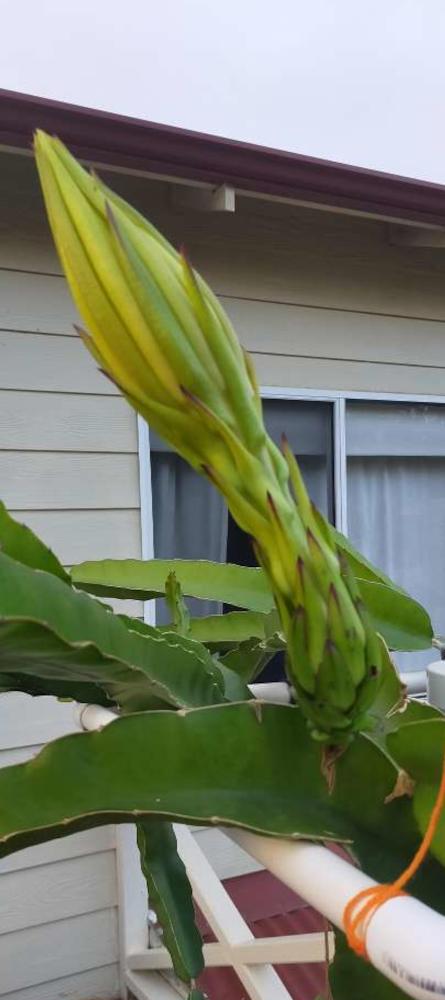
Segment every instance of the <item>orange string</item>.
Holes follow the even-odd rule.
[[[370,921],[380,906],[388,900],[405,894],[403,889],[415,874],[427,855],[436,832],[441,813],[445,805],[445,754],[444,754],[441,779],[435,803],[431,813],[426,831],[418,850],[409,865],[393,883],[377,885],[363,890],[350,900],[346,906],[343,915],[343,924],[349,947],[360,957],[367,959],[366,936]]]

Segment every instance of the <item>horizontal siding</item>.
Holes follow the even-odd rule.
[[[35,986],[78,973],[114,964],[118,953],[117,928],[117,910],[113,908],[40,925],[0,936],[1,996],[10,992]],[[91,1000],[79,994],[75,1000]]]
[[[111,381],[99,372],[96,364],[79,338],[40,334],[34,334],[6,331],[0,331],[0,356],[2,360],[0,371],[0,389],[40,392],[48,392],[105,395],[117,395],[118,391]]]
[[[114,907],[117,903],[115,860],[115,850],[103,852],[62,860],[0,874],[0,937],[23,929],[96,911]]]
[[[333,357],[339,360],[397,364],[424,365],[426,358],[430,367],[437,366],[443,368],[445,364],[445,322],[357,313],[341,310],[336,311],[324,309],[225,298],[223,302],[245,347],[253,353],[261,352],[303,356],[323,359]]]
[[[140,539],[140,519],[139,508],[132,510],[77,510],[12,511],[13,516],[25,523],[41,537],[58,555],[63,564],[68,566],[90,559],[93,551],[95,559],[111,558],[115,559],[126,558],[131,553],[138,554]]]
[[[46,866],[54,862],[74,858],[79,858],[85,855],[95,856],[105,851],[112,852],[116,846],[115,827],[99,827],[99,828],[61,838],[52,842],[42,844],[16,852],[0,861],[0,876],[18,870],[23,870],[40,866]]]
[[[132,456],[121,455],[50,452],[4,452],[0,453],[0,478],[3,500],[7,506],[16,510],[59,509],[119,509],[138,508],[138,464]]]
[[[0,391],[0,450],[48,451],[115,452],[135,454],[137,450],[136,418],[124,400],[120,397],[38,392]]]
[[[2,178],[1,189],[10,205],[0,212],[0,312],[0,496],[21,520],[35,530],[54,550],[66,566],[90,558],[140,556],[140,535],[137,418],[111,383],[100,374],[75,332],[76,313],[57,263],[53,275],[46,273],[50,255],[56,260],[45,228],[37,232],[33,219],[43,221],[42,205],[21,181],[19,160],[17,177]],[[104,827],[21,851],[0,862],[0,995],[13,1000],[88,1000],[95,998],[110,1000],[119,996],[118,974],[117,889],[114,827]],[[79,729],[74,706],[51,698],[32,699],[26,695],[10,694],[0,697],[0,767],[19,763],[34,755],[43,743]],[[141,602],[112,602],[120,610],[141,615]],[[17,269],[16,250],[25,266]]]
[[[8,993],[7,1000],[80,1000],[119,1000],[120,996],[119,979],[119,967],[114,963],[100,968],[81,973],[44,983],[39,986],[33,986]]]
[[[6,330],[75,335],[74,324],[80,324],[80,319],[74,306],[66,284],[58,275],[42,275],[20,271],[0,270],[0,328]]]
[[[14,750],[23,754],[32,753],[25,748],[35,747],[43,743],[61,737],[67,733],[77,731],[79,727],[75,717],[73,703],[61,702],[51,697],[32,698],[31,696],[17,692],[13,692],[0,695],[0,767],[11,763],[3,758],[3,751]]]
[[[370,363],[365,364],[352,361],[339,361],[335,359],[317,359],[298,356],[267,354],[254,354],[253,358],[261,385],[295,388],[326,389],[373,392],[378,393],[434,394],[445,395],[445,367],[440,369],[423,366],[393,365]]]
[[[178,246],[185,243],[194,265],[203,271],[218,293],[258,299],[400,315],[445,319],[445,306],[443,284],[444,263],[441,251],[391,246],[386,226],[380,222],[238,196],[236,213],[211,213],[174,210],[169,205],[169,186],[163,183],[101,171],[107,182],[149,215]],[[1,214],[0,249],[0,267],[49,274],[60,274],[60,266],[49,236],[33,161],[5,155],[1,156],[4,194]]]

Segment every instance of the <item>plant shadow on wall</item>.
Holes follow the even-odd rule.
[[[59,141],[37,134],[37,161],[51,227],[72,294],[89,331],[80,333],[101,368],[163,439],[223,493],[234,521],[251,537],[259,568],[175,560],[87,562],[67,573],[50,550],[29,530],[0,508],[0,690],[72,699],[116,709],[117,720],[101,732],[72,735],[47,745],[34,761],[0,770],[0,855],[111,821],[135,823],[143,873],[178,977],[188,985],[190,1000],[201,997],[196,981],[204,965],[188,879],[177,852],[172,822],[235,825],[273,836],[343,843],[368,873],[381,882],[393,882],[414,855],[427,825],[440,777],[445,731],[442,714],[424,705],[407,702],[388,651],[427,649],[433,640],[427,611],[356,552],[310,503],[297,463],[284,437],[280,452],[265,432],[255,374],[215,296],[190,266],[144,218],[80,167]],[[403,994],[348,948],[340,931],[330,977],[334,1000],[380,996],[392,1000]],[[445,908],[445,825],[442,818],[430,852],[415,880],[415,895],[442,912]],[[297,703],[285,706],[253,701],[248,686],[278,649],[285,652],[287,675]],[[110,610],[107,598],[146,599],[165,595],[172,623],[156,628]],[[183,597],[218,601],[238,609],[227,614],[190,619]]]

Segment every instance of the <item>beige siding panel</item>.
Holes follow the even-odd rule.
[[[420,363],[427,353],[432,364],[442,359],[445,323],[355,311],[351,308],[335,309],[287,305],[280,302],[263,302],[259,294],[254,298],[239,298],[223,295],[222,301],[248,350],[266,350],[364,360],[377,360],[397,362],[402,356],[405,361]],[[0,306],[6,313],[3,322],[0,310],[0,328],[9,331],[28,331],[34,333],[73,333],[71,303],[63,279],[49,276],[0,271]],[[24,301],[31,302],[27,324],[21,316],[14,323],[11,317],[15,304]],[[34,299],[35,283],[40,284],[41,319],[35,318]],[[63,289],[64,296],[55,295],[59,285]],[[20,288],[20,283],[30,282],[30,288]]]
[[[112,852],[116,846],[115,827],[99,827],[98,828],[71,835],[16,852],[0,861],[0,876],[17,871],[43,866],[73,858],[80,858],[85,855],[94,855],[105,851]],[[0,886],[3,884],[0,877]]]
[[[0,457],[0,488],[4,503],[10,508],[15,510],[38,509],[92,509],[139,508],[138,464],[136,456],[120,455],[40,452],[1,452]]]
[[[116,1000],[120,999],[119,978],[119,969],[116,963],[99,969],[95,969],[76,975],[66,977],[36,986],[8,993],[6,1000],[81,1000]]]
[[[143,603],[129,600],[129,601],[118,599],[103,599],[117,614],[124,614],[128,616],[142,619],[143,615]]]
[[[118,395],[118,390],[98,369],[96,363],[81,342],[80,338],[12,332],[0,332],[0,389],[12,389],[28,391],[105,395]]]
[[[314,358],[294,357],[283,355],[261,354],[252,354],[261,385],[294,388],[326,389],[373,392],[378,393],[434,394],[445,395],[445,368],[418,366],[409,366],[353,362]]]
[[[350,360],[423,365],[427,359],[429,365],[443,366],[445,362],[445,323],[359,313],[231,299],[224,299],[224,303],[244,346],[250,351]]]
[[[158,211],[152,218],[177,245],[185,244],[195,267],[200,271],[218,294],[255,299],[428,318],[445,319],[444,259],[442,251],[394,247],[388,243],[387,227],[382,223],[292,206],[266,205],[253,199],[238,199],[237,210],[230,218],[224,212],[210,222],[205,213],[186,213],[182,215]]]
[[[10,762],[3,759],[1,751],[17,748],[30,748],[57,738],[70,732],[79,731],[79,726],[75,716],[75,706],[71,703],[58,701],[52,697],[44,697],[34,698],[29,695],[19,692],[12,692],[0,694],[0,767]],[[27,755],[32,755],[30,749]]]
[[[439,250],[390,246],[387,226],[382,222],[291,205],[238,196],[236,213],[204,213],[174,211],[169,204],[169,184],[101,171],[106,180],[150,217],[176,245],[185,243],[195,266],[200,269],[220,294],[266,300],[386,313],[394,315],[445,319],[444,254]],[[60,273],[60,267],[50,238],[32,161],[5,154],[0,163],[3,196],[0,206],[0,266],[42,273]]]
[[[8,934],[26,928],[115,906],[117,902],[115,852],[109,851],[71,859],[4,874],[0,876],[0,935]]]
[[[75,334],[73,323],[80,325],[80,320],[73,303],[66,282],[62,277],[36,274],[19,271],[11,271],[0,269],[0,328],[7,330],[27,331],[70,335]]]
[[[89,559],[122,558],[139,558],[141,554],[141,534],[139,509],[133,510],[74,510],[10,512],[16,519],[26,524],[52,548],[64,565],[69,566]]]
[[[4,750],[0,751],[0,767],[8,767],[12,765],[24,763],[37,755],[41,748],[40,746],[28,746],[17,748]]]
[[[137,416],[122,397],[12,391],[0,391],[0,450],[13,450],[114,452],[137,453]]]
[[[46,391],[81,392],[98,394],[116,392],[109,381],[99,374],[83,346],[74,339],[22,334],[4,334],[0,335],[0,388],[11,388]],[[272,384],[317,387],[358,390],[438,393],[443,391],[443,374],[436,361],[431,368],[420,364],[416,367],[405,364],[405,350],[400,348],[400,364],[376,364],[375,360],[368,363],[338,359],[339,348],[333,337],[331,344],[325,343],[319,350],[333,352],[323,358],[300,357],[294,349],[289,353],[296,357],[277,357],[273,370],[281,367],[286,374],[286,381],[277,382],[274,374]],[[263,373],[266,361],[257,361],[262,383],[269,384],[271,378],[264,380]],[[363,355],[363,348],[357,345],[356,352]],[[422,360],[429,355],[430,343]],[[413,345],[413,337],[408,330],[409,340]],[[435,356],[438,357],[438,344],[436,340]],[[6,348],[6,360],[1,356]],[[372,342],[368,333],[368,345]],[[267,358],[273,355],[268,351]]]
[[[67,976],[114,963],[118,952],[117,931],[117,909],[108,909],[41,925],[18,932],[1,935],[0,940],[1,995]]]

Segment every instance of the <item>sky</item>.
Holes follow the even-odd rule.
[[[445,184],[445,0],[219,0],[40,0],[0,0],[2,31],[1,87],[287,150],[424,179]]]

